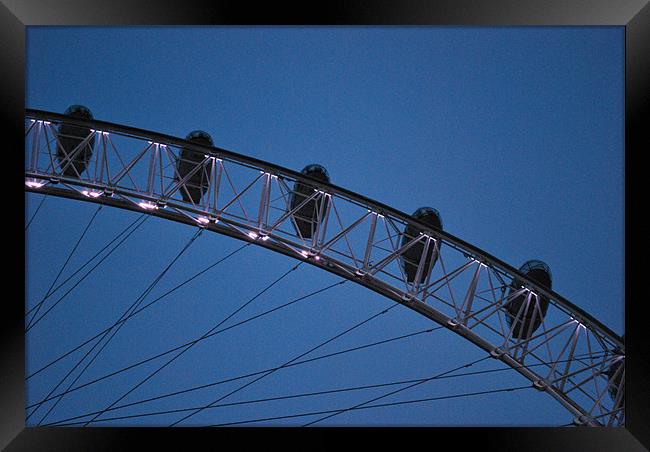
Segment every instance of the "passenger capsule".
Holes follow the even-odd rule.
[[[510,301],[506,305],[506,319],[509,326],[512,330],[512,337],[519,339],[525,339],[530,337],[541,324],[548,308],[549,300],[546,296],[538,295],[526,290],[522,293],[511,299],[510,296],[520,290],[524,283],[515,278],[511,285],[508,298]],[[552,279],[550,268],[544,262],[537,260],[530,260],[523,264],[519,270],[531,279],[546,288],[551,289],[552,285]]]
[[[194,172],[185,182],[185,188],[181,187],[180,191],[184,201],[198,204],[207,189],[209,181],[205,168],[201,167]],[[175,180],[180,181],[205,159],[204,153],[200,152],[196,152],[185,147],[182,147],[180,153],[176,166],[178,174],[175,175]],[[211,136],[206,132],[199,130],[195,130],[187,135],[186,140],[201,145],[213,146],[213,142]]]
[[[94,133],[88,140],[89,135],[92,133],[91,129],[74,125],[62,123],[58,128],[59,143],[61,145],[57,147],[57,157],[64,176],[78,178],[85,170],[92,156],[95,139]],[[67,116],[87,120],[92,120],[93,116],[91,112],[87,107],[80,105],[72,105],[63,113]]]
[[[428,246],[422,269],[419,277],[416,281],[419,266],[425,251],[426,239],[413,245],[401,255],[400,259],[409,283],[413,283],[420,284],[426,280],[438,257],[440,244],[439,241],[434,239],[428,240]],[[441,230],[443,229],[441,217],[439,213],[436,209],[429,207],[421,207],[414,212],[411,217],[435,229]],[[424,231],[408,223],[404,230],[403,236],[401,244],[403,246],[413,239],[417,237]]]
[[[294,222],[294,227],[299,235],[308,239],[312,238],[316,230],[318,222],[318,208],[321,204],[324,194],[318,193],[315,197],[308,201],[293,214]],[[290,209],[294,210],[314,193],[316,187],[309,184],[297,181],[290,196]],[[323,166],[316,164],[310,164],[301,171],[302,174],[318,181],[325,182],[330,182],[329,176],[327,171]]]

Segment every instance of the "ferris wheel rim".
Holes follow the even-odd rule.
[[[624,350],[624,340],[598,319],[553,290],[540,285],[534,280],[506,262],[444,230],[434,230],[428,225],[413,218],[408,214],[390,206],[329,182],[310,178],[299,172],[279,165],[215,146],[207,146],[190,142],[184,139],[152,131],[100,120],[85,120],[77,118],[72,118],[62,114],[34,109],[26,109],[26,118],[62,120],[72,124],[83,126],[100,125],[102,130],[124,132],[141,136],[146,136],[173,144],[194,148],[199,152],[216,152],[226,157],[242,163],[257,165],[265,169],[272,170],[321,188],[326,188],[336,194],[340,194],[365,204],[377,210],[392,214],[413,224],[420,229],[441,237],[445,240],[471,252],[497,267],[501,268],[532,287],[541,294],[552,299],[567,309],[577,319],[583,320],[583,324],[592,324],[600,329],[614,341],[617,346]]]
[[[484,251],[445,231],[435,230],[407,214],[389,206],[333,184],[313,179],[293,170],[217,147],[193,143],[183,139],[146,130],[98,120],[84,120],[46,111],[26,109],[26,118],[41,120],[59,120],[76,125],[117,132],[190,148],[197,152],[209,153],[241,163],[274,172],[298,181],[303,181],[334,194],[341,195],[379,212],[387,213],[410,223],[419,228],[451,243],[510,275],[531,286],[542,295],[548,297],[565,309],[577,320],[605,334],[614,344],[624,351],[624,344],[621,338],[600,321],[555,292],[540,285],[517,269]],[[453,322],[442,313],[422,302],[402,299],[398,296],[360,279],[305,257],[302,261],[352,281],[415,311],[476,345],[515,370],[532,382],[537,389],[547,392],[578,418],[590,423],[588,413],[578,404],[551,385],[544,384],[542,377],[507,354],[503,354],[489,342],[476,333]],[[41,188],[25,187],[26,191],[100,204],[138,212],[143,212],[134,204],[105,197],[89,198],[76,192],[49,185]],[[243,234],[233,232],[222,226],[210,224],[201,226],[213,232],[251,243],[299,260],[298,256],[271,244],[252,239]],[[197,226],[189,219],[162,209],[150,211],[146,213],[167,220]],[[102,189],[85,181],[61,177],[56,182],[68,183]],[[27,172],[26,177],[42,178],[42,174]],[[129,196],[138,198],[138,194],[130,193]],[[139,197],[144,200],[153,201],[144,197]]]

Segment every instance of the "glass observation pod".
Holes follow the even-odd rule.
[[[509,301],[506,305],[506,309],[507,313],[506,318],[508,325],[512,330],[512,337],[519,339],[525,339],[530,337],[538,328],[541,324],[547,312],[549,301],[547,297],[536,294],[528,290],[522,290],[523,283],[516,279],[514,279],[509,290],[508,297]],[[528,277],[542,286],[548,289],[552,289],[552,277],[550,269],[544,262],[537,260],[529,260],[522,265],[519,270]],[[518,291],[522,292],[511,299],[509,298]]]
[[[58,126],[58,134],[60,146],[57,146],[57,158],[63,175],[67,177],[73,177],[78,178],[85,170],[92,156],[95,140],[95,136],[93,132],[90,128],[63,123]],[[87,120],[92,120],[93,116],[91,112],[87,107],[80,105],[72,105],[63,113],[67,116]]]
[[[440,242],[433,239],[427,240],[426,239],[418,242],[403,253],[399,258],[409,283],[414,283],[418,285],[424,282],[433,268],[438,257],[440,249]],[[441,217],[439,213],[436,209],[429,207],[420,207],[410,216],[414,219],[438,230],[442,230],[443,228]],[[401,246],[405,245],[410,241],[425,232],[411,224],[407,224],[403,232]],[[418,279],[418,269],[426,248],[426,252],[422,269]]]
[[[311,239],[316,231],[318,220],[318,209],[321,205],[324,194],[319,192],[315,197],[308,201],[293,214],[294,224],[296,231],[302,238]],[[307,199],[314,194],[315,186],[297,181],[290,196],[290,210],[294,210],[299,206]],[[329,183],[330,179],[327,171],[323,166],[316,164],[309,164],[300,172],[304,175],[315,180]]]
[[[191,202],[198,204],[208,187],[209,179],[204,167],[195,171],[185,182],[185,188],[181,187],[179,190],[185,202]],[[205,154],[201,152],[196,152],[185,147],[182,147],[176,164],[177,172],[175,178],[177,181],[181,180],[201,163],[205,158]],[[187,135],[186,140],[201,145],[213,146],[213,141],[211,137],[207,132],[200,130],[195,130]]]

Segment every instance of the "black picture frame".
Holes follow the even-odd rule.
[[[0,385],[0,445],[7,450],[123,450],[136,445],[136,438],[149,445],[200,444],[204,440],[207,448],[228,447],[223,438],[253,439],[252,432],[285,442],[290,439],[302,447],[317,438],[321,446],[337,444],[340,429],[318,428],[302,430],[299,435],[292,430],[251,428],[231,430],[224,436],[222,430],[187,428],[61,428],[25,427],[24,385],[24,305],[13,293],[11,281],[24,280],[24,250],[7,246],[23,233],[24,199],[18,192],[23,190],[22,161],[18,149],[24,148],[25,70],[25,27],[33,25],[231,25],[277,24],[366,25],[571,26],[625,26],[625,262],[626,386],[628,391],[625,428],[460,428],[373,429],[361,429],[363,444],[370,439],[382,440],[387,433],[416,434],[407,444],[417,447],[420,439],[426,447],[458,445],[505,451],[587,450],[592,451],[641,451],[650,449],[649,358],[643,306],[645,302],[634,269],[641,260],[643,238],[635,229],[643,224],[634,208],[643,206],[642,166],[637,161],[643,145],[649,143],[647,121],[650,98],[650,6],[646,0],[611,1],[607,0],[471,0],[331,1],[314,5],[309,2],[293,5],[270,2],[253,7],[243,1],[163,0],[114,0],[110,2],[95,0],[3,0],[0,4],[0,79],[2,123],[6,125],[3,143],[5,166],[10,162],[11,170],[5,172],[5,190],[10,186],[11,214],[5,217],[5,269],[12,272],[4,283],[2,326],[2,379]]]

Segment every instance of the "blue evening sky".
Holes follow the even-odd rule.
[[[517,267],[531,258],[544,260],[553,272],[553,289],[620,334],[624,333],[623,267],[624,219],[624,27],[90,27],[27,27],[26,107],[59,112],[76,103],[90,107],[94,118],[182,137],[196,128],[210,132],[217,146],[297,170],[314,161],[327,167],[333,183],[409,213],[422,205],[438,208],[446,231]],[[122,401],[129,402],[279,365],[393,303],[349,282],[270,316],[200,343]],[[80,384],[197,337],[296,263],[262,249],[250,247],[125,325],[80,380]],[[151,218],[106,262],[44,318],[27,336],[27,369],[33,371],[116,320],[193,235],[193,228]],[[479,349],[445,330],[277,372],[224,401],[236,401],[427,377],[485,356]],[[321,425],[562,425],[572,419],[550,396],[529,390],[348,412],[328,420]],[[97,206],[49,196],[26,234],[27,307],[40,301]],[[348,407],[397,388],[393,387],[206,410],[180,425],[212,424]],[[165,361],[160,360],[66,396],[47,417],[46,423],[106,407]],[[331,352],[435,326],[407,309],[395,309],[315,353]],[[388,402],[524,385],[528,382],[513,370],[480,376],[433,381],[381,401]],[[240,246],[235,239],[203,233],[146,301]],[[232,320],[238,321],[339,280],[305,264]],[[104,207],[71,261],[66,276],[136,217],[136,213]],[[249,379],[112,412],[119,415],[206,405]],[[40,400],[82,355],[77,353],[27,382],[27,404]],[[182,417],[178,413],[108,422],[101,425],[167,425]],[[27,194],[27,219],[43,196]],[[270,422],[300,425],[319,416]],[[33,426],[50,408],[46,404],[27,423]],[[498,363],[488,360],[476,369],[496,368]]]

